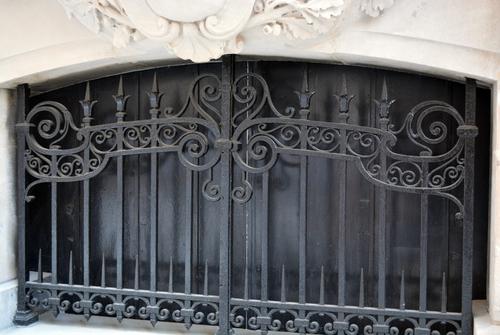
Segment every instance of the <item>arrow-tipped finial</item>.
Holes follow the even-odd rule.
[[[204,286],[203,293],[205,296],[208,295],[208,260],[205,260],[204,278]]]
[[[380,118],[379,123],[380,121],[379,126],[383,129],[387,130],[389,121],[390,108],[391,106],[395,101],[396,100],[389,100],[388,93],[387,85],[385,77],[384,76],[381,95],[381,99],[379,100],[375,100],[376,106],[377,106],[378,114]]]
[[[384,76],[383,83],[381,97],[381,101],[387,101],[388,99],[388,93],[386,79]]]
[[[364,268],[361,268],[360,275],[360,282],[359,289],[360,287],[359,298],[359,307],[364,307]]]
[[[346,77],[344,72],[342,75],[342,83],[341,92],[341,96],[346,96],[348,95],[347,88],[347,82]]]
[[[90,91],[90,83],[91,82],[87,81],[86,85],[84,101],[89,101],[91,100]]]
[[[405,273],[403,269],[401,273],[400,293],[400,309],[403,310],[404,310],[406,305],[405,302]]]
[[[105,276],[106,271],[105,264],[105,258],[104,251],[102,255],[101,273],[101,287],[105,287],[106,286],[105,282],[106,274]]]
[[[73,255],[72,250],[70,250],[69,259],[68,279],[68,283],[69,285],[73,285]]]
[[[139,289],[139,257],[140,256],[136,255],[135,262],[135,272],[134,285],[134,289],[137,290]]]
[[[347,81],[345,73],[343,73],[342,76],[340,94],[338,95],[334,95],[337,100],[339,104],[339,109],[341,120],[344,124],[347,122],[350,103],[355,96],[353,95],[348,95],[347,85]]]
[[[113,96],[114,99],[116,103],[116,108],[117,112],[116,115],[119,121],[123,121],[124,118],[126,114],[125,111],[127,100],[128,100],[130,96],[124,94],[123,83],[123,78],[124,77],[120,76],[118,85],[117,94]]]
[[[282,267],[281,282],[281,302],[286,302],[286,291],[285,274],[285,266],[283,263]]]
[[[119,82],[116,96],[118,97],[119,96],[124,96],[123,83],[123,78],[121,75],[119,78]]]
[[[446,274],[447,273],[443,272],[442,277],[442,283],[441,302],[441,312],[445,313],[447,310],[447,291],[446,278]]]
[[[173,260],[171,255],[170,259],[169,268],[169,277],[168,292],[173,292]]]
[[[157,74],[158,73],[154,72],[152,88],[151,92],[154,93],[159,93],[159,91],[157,79]]]
[[[43,278],[42,261],[42,250],[40,247],[38,255],[38,282],[41,283],[43,282]]]
[[[309,92],[309,80],[308,69],[307,64],[304,69],[303,76],[302,88],[302,92],[307,93]]]
[[[319,302],[320,304],[324,304],[324,299],[325,301],[324,294],[325,296],[324,287],[324,267],[322,264],[321,268],[320,281],[320,293]]]
[[[93,107],[97,102],[96,100],[92,100],[90,92],[90,83],[91,82],[87,81],[85,90],[85,94],[84,99],[79,101],[82,107],[83,111],[83,119],[82,119],[84,126],[89,126],[92,119],[91,116]]]

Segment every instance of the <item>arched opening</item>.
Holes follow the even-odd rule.
[[[91,81],[88,96],[83,83],[35,96],[29,101],[26,156],[27,196],[36,196],[27,205],[27,271],[40,272],[27,282],[27,306],[38,312],[46,310],[140,319],[221,325],[237,328],[327,333],[334,329],[427,329],[445,333],[462,329],[462,321],[470,318],[470,311],[461,312],[472,283],[464,282],[463,270],[469,263],[464,228],[467,203],[474,200],[476,238],[486,240],[488,195],[483,190],[489,186],[489,138],[488,113],[477,113],[476,123],[467,118],[478,111],[489,110],[489,91],[460,83],[413,74],[350,66],[289,62],[228,61],[205,64],[174,66]],[[470,140],[467,126],[479,125],[475,156],[476,162],[475,199],[468,199],[463,185],[467,177],[466,145]],[[476,270],[474,293],[479,299],[485,296],[486,243],[475,243]],[[46,104],[51,100],[63,105]]]

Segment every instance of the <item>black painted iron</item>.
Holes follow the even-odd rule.
[[[149,119],[127,121],[127,99],[121,76],[114,99],[116,106],[116,122],[92,125],[94,101],[88,83],[82,103],[83,116],[80,127],[65,106],[55,101],[43,101],[27,111],[25,99],[29,94],[26,86],[19,86],[18,154],[19,302],[16,323],[25,324],[36,320],[38,314],[47,311],[83,314],[87,319],[96,315],[149,320],[154,326],[158,321],[183,322],[189,329],[193,323],[218,326],[219,335],[230,334],[235,327],[253,330],[327,334],[403,334],[408,335],[471,334],[472,246],[473,213],[475,112],[475,81],[467,79],[465,118],[450,104],[440,101],[425,101],[414,107],[399,126],[391,123],[391,99],[384,79],[376,105],[378,118],[374,127],[349,123],[350,96],[345,76],[337,96],[340,122],[318,121],[311,117],[311,103],[315,92],[311,90],[307,65],[304,71],[302,91],[297,91],[299,109],[289,108],[282,111],[274,105],[267,82],[261,75],[248,71],[236,77],[234,56],[223,56],[220,76],[209,74],[198,76],[190,88],[187,101],[181,110],[160,109],[161,94],[155,73],[149,97]],[[282,264],[280,299],[271,300],[269,292],[269,248],[270,172],[282,155],[298,157],[299,164],[298,283],[298,300],[290,301],[287,297],[287,271]],[[307,296],[308,200],[308,174],[311,158],[338,160],[336,175],[339,181],[337,255],[337,287],[326,287],[323,265],[318,280],[319,299],[315,301]],[[346,300],[346,223],[347,163],[352,163],[367,182],[377,186],[376,306],[365,306],[365,270],[360,268],[358,306],[349,305]],[[387,307],[386,216],[390,202],[389,192],[414,193],[420,197],[420,246],[419,309],[406,309],[405,271],[401,271],[399,288],[399,308]],[[428,205],[430,196],[446,199],[456,206],[456,223],[463,226],[462,312],[447,312],[447,275],[442,276],[440,310],[430,310],[427,303],[428,279],[427,275],[429,220]],[[184,289],[182,293],[173,290],[174,263],[170,258],[168,273],[168,291],[158,290],[158,244],[161,238],[158,232],[158,177],[159,153],[175,154],[186,171],[185,200]],[[150,231],[148,289],[140,287],[141,266],[139,256],[135,256],[133,271],[134,284],[130,289],[124,286],[124,158],[132,155],[148,155],[150,163],[149,202]],[[105,271],[109,263],[103,253],[99,268],[101,285],[91,285],[90,248],[90,180],[101,173],[111,160],[116,161],[116,241],[116,285],[109,286]],[[249,295],[249,241],[245,241],[245,265],[243,298],[232,294],[232,240],[234,204],[246,205],[254,195],[256,178],[260,178],[260,277],[259,299]],[[209,294],[209,265],[204,261],[202,293],[195,293],[193,286],[193,234],[197,203],[195,187],[204,172],[206,177],[200,190],[206,201],[219,204],[219,294]],[[73,251],[68,254],[68,280],[63,282],[58,275],[58,186],[62,183],[82,183],[82,211],[83,281],[77,285],[74,280]],[[33,187],[45,183],[50,184],[51,242],[51,273],[49,282],[44,280],[41,250],[35,281],[27,277],[25,254],[25,205],[32,200]],[[447,143],[450,125],[438,117],[428,124],[424,119],[436,113],[447,115],[458,135],[457,140],[445,153],[433,154],[433,145]],[[412,155],[400,151],[398,145],[402,137],[418,149],[418,154]],[[326,290],[336,291],[338,302],[334,304],[325,302]],[[78,145],[68,148],[63,145],[66,136],[75,136]],[[234,181],[237,173],[241,174],[241,185]],[[189,107],[195,111],[192,116],[186,112]]]

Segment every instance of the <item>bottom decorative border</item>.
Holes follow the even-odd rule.
[[[462,335],[461,313],[435,312],[422,312],[413,310],[330,305],[322,304],[303,304],[287,302],[251,300],[231,298],[230,321],[232,328],[258,330],[265,334],[269,331],[278,331],[308,334],[343,335]],[[115,317],[120,321],[126,318],[148,320],[154,325],[159,321],[183,323],[188,330],[193,324],[200,324],[217,326],[219,322],[219,297],[210,295],[190,294],[89,286],[27,282],[26,304],[34,311],[39,313],[50,311],[56,316],[60,313],[82,314],[87,320],[94,315]]]
[[[116,317],[119,322],[126,318],[148,320],[154,325],[159,321],[183,323],[188,330],[193,324],[218,325],[219,319],[218,297],[205,295],[190,295],[174,293],[124,289],[93,287],[74,286],[59,284],[32,283],[28,282],[27,285],[26,303],[32,310],[40,313],[50,311],[56,316],[60,313],[81,314],[87,319],[94,315],[101,316]]]
[[[231,299],[231,310],[230,319],[233,327],[251,330],[259,330],[263,333],[270,331],[278,331],[298,333],[337,335],[372,335],[376,334],[399,335],[462,335],[461,322],[461,313],[423,312],[411,310],[385,309],[366,307],[342,306],[319,304],[304,304],[285,302],[236,299]]]

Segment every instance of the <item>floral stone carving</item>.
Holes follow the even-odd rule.
[[[59,0],[70,16],[77,19],[92,31],[110,36],[115,47],[124,47],[130,43],[144,39],[156,40],[168,47],[176,56],[196,62],[202,62],[218,58],[225,53],[240,53],[245,43],[242,33],[250,29],[261,28],[264,34],[283,35],[292,41],[316,38],[331,31],[337,20],[342,14],[345,6],[357,6],[369,16],[378,16],[382,10],[392,5],[394,0],[248,0],[192,0],[181,3],[177,0]]]

